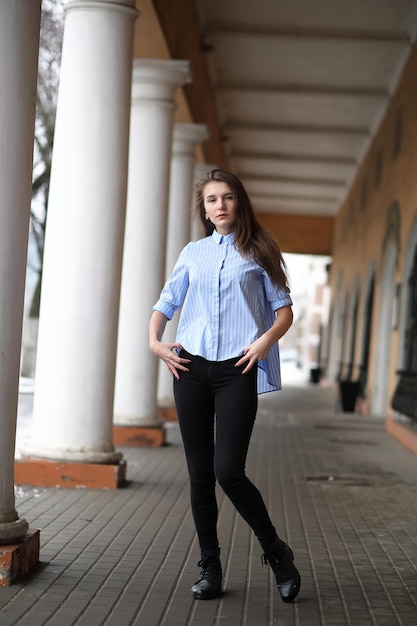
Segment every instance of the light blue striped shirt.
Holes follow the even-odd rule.
[[[245,259],[234,246],[234,233],[222,236],[214,230],[213,235],[187,245],[183,250],[153,309],[162,312],[169,320],[182,305],[176,340],[190,353],[212,361],[221,361],[243,355],[245,348],[270,328],[274,322],[276,309],[293,304],[288,289],[275,286],[264,269],[253,261]],[[258,394],[281,389],[279,350],[277,342],[271,348],[267,358],[258,362]]]

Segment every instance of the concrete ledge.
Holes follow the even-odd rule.
[[[0,586],[8,586],[19,581],[28,574],[31,569],[39,563],[40,541],[40,531],[36,529],[29,529],[22,541],[14,544],[6,545],[0,545]]]
[[[115,464],[108,464],[68,462],[28,458],[24,458],[15,462],[15,485],[28,485],[48,487],[62,487],[67,488],[80,487],[100,489],[116,489],[125,485],[126,467],[126,461],[121,461]]]
[[[412,452],[417,455],[417,432],[406,424],[407,423],[402,423],[395,420],[391,413],[387,418],[386,424],[386,428],[389,435],[396,439],[399,443]]]
[[[117,447],[159,447],[165,445],[166,434],[163,426],[147,427],[128,426],[118,425],[113,425],[113,444]]]
[[[167,422],[177,422],[178,420],[176,409],[173,407],[158,407],[157,413],[157,417]]]

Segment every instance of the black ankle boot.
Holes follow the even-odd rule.
[[[301,580],[300,575],[293,562],[294,557],[291,548],[278,538],[277,538],[273,544],[267,548],[262,556],[262,562],[266,564],[269,563],[274,573],[278,590],[284,602],[291,602],[295,599],[299,592]]]
[[[212,599],[217,597],[221,594],[222,571],[220,559],[220,548],[202,551],[200,560],[198,566],[202,568],[200,574],[199,580],[192,586],[192,594],[194,599],[205,600]]]

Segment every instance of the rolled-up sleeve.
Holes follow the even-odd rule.
[[[153,307],[153,309],[162,313],[170,320],[173,316],[176,310],[182,306],[189,286],[189,271],[187,261],[187,250],[188,246],[186,246],[181,253],[175,266],[170,276],[164,286],[158,300]]]
[[[270,304],[273,311],[286,306],[291,306],[293,303],[288,288],[276,286],[271,280],[268,274],[264,270],[263,275],[264,287],[267,300]]]

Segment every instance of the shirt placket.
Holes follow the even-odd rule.
[[[218,259],[217,270],[215,278],[215,285],[213,285],[213,296],[212,300],[213,304],[212,313],[212,328],[213,332],[212,339],[212,352],[209,360],[219,360],[220,342],[220,337],[221,329],[220,325],[221,291],[222,287],[221,282],[221,276],[228,251],[228,239],[223,236],[218,246],[219,255]]]

